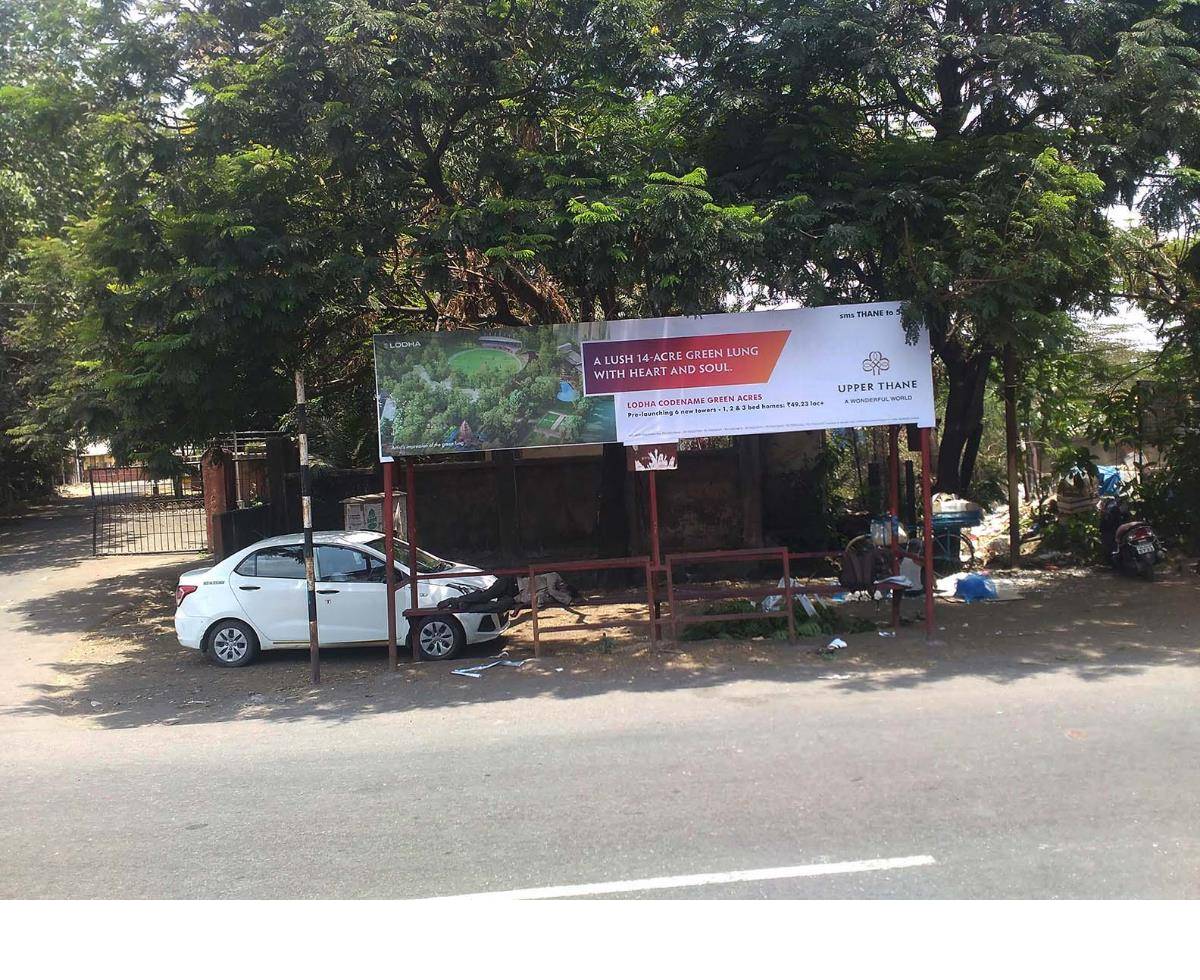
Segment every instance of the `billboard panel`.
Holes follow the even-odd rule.
[[[912,343],[902,327],[899,302],[561,325],[491,332],[456,331],[375,336],[375,359],[381,457],[614,442],[639,445],[715,436],[904,423],[933,425],[933,387],[928,333],[921,329]]]
[[[381,459],[397,456],[617,442],[612,396],[585,397],[582,390],[580,340],[605,337],[607,324],[595,323],[526,328],[498,333],[466,331],[376,335],[374,344]]]
[[[712,436],[912,423],[934,425],[934,397],[928,332],[921,328],[911,342],[902,325],[900,303],[875,303],[840,306],[611,322],[608,339],[583,342],[584,393],[614,395],[617,436],[622,442],[636,444]]]

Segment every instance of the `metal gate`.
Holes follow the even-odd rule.
[[[145,554],[203,552],[208,547],[202,487],[198,467],[177,477],[161,479],[153,477],[144,466],[93,468],[89,473],[92,509],[94,555]]]

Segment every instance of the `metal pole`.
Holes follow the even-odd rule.
[[[930,482],[931,456],[930,429],[924,427],[920,428],[921,463],[921,478],[923,534],[925,545],[923,557],[925,580],[924,598],[927,639],[932,639],[934,627],[934,590],[936,582],[934,573],[931,480]]]
[[[419,594],[417,552],[417,537],[415,507],[415,469],[411,457],[406,457],[406,516],[409,559],[410,600],[412,612],[418,610],[420,605]],[[415,662],[420,660],[420,649],[417,637],[420,631],[420,616],[409,616],[409,634],[412,651],[412,658]]]
[[[651,542],[652,556],[652,563],[655,570],[661,565],[660,548],[658,502],[655,471],[651,470],[648,475],[649,485]]]
[[[889,461],[889,498],[891,550],[891,574],[896,575],[899,571],[899,537],[898,533],[899,515],[899,426],[893,425],[888,427]],[[892,611],[891,624],[894,629],[899,625],[900,613],[898,593],[892,589]]]
[[[98,552],[98,517],[94,475],[93,470],[89,469],[88,473],[89,477],[90,499],[92,514],[92,553],[95,557]]]
[[[528,570],[528,578],[530,598],[531,621],[534,645],[534,658],[540,657],[540,639],[538,617],[539,608],[538,603],[538,584],[532,565]]]
[[[656,471],[651,470],[648,475],[650,516],[651,556],[651,570],[649,580],[649,592],[652,609],[652,621],[651,632],[652,636],[651,649],[653,649],[653,640],[658,636],[659,626],[658,621],[660,610],[660,605],[654,585],[656,576],[661,568],[661,555]]]
[[[673,572],[673,567],[671,563],[671,559],[668,559],[665,570],[665,575],[667,588],[671,635],[672,642],[677,642],[679,637],[678,627],[677,610],[674,593]]]
[[[899,544],[895,526],[899,519],[899,453],[898,438],[899,430],[898,426],[889,426],[888,434],[889,450],[889,501],[888,505],[889,515],[892,519],[892,527],[890,532],[892,560],[892,574],[898,573],[899,552]]]
[[[384,490],[384,509],[383,522],[385,559],[386,609],[388,636],[388,652],[389,666],[393,671],[398,667],[395,575],[394,520],[394,484],[393,461],[383,462]]]
[[[311,480],[310,476],[304,374],[298,369],[295,373],[296,405],[296,419],[300,459],[300,477],[302,501],[303,545],[307,596],[311,677],[313,684],[320,684],[320,664],[312,525]]]
[[[235,491],[237,508],[241,509],[244,507],[241,472],[239,458],[239,451],[238,434],[235,430],[233,433],[233,454],[235,477]]]
[[[657,618],[658,612],[655,597],[653,580],[655,573],[648,562],[644,567],[649,619],[649,649],[652,654],[656,648],[656,636],[658,629]]]
[[[785,596],[789,642],[796,643],[796,634],[794,608],[794,597],[792,589],[792,580],[790,572],[790,559],[788,550],[784,547],[782,555],[782,562],[785,585]]]

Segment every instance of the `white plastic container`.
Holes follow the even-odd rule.
[[[904,546],[907,542],[909,536],[897,517],[883,517],[881,518],[872,518],[870,526],[870,535],[874,546],[882,548],[891,546],[894,533],[899,544]]]

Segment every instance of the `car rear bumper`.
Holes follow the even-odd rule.
[[[183,646],[192,649],[201,649],[204,634],[208,624],[207,618],[186,615],[179,609],[175,614],[175,627],[179,643]]]

